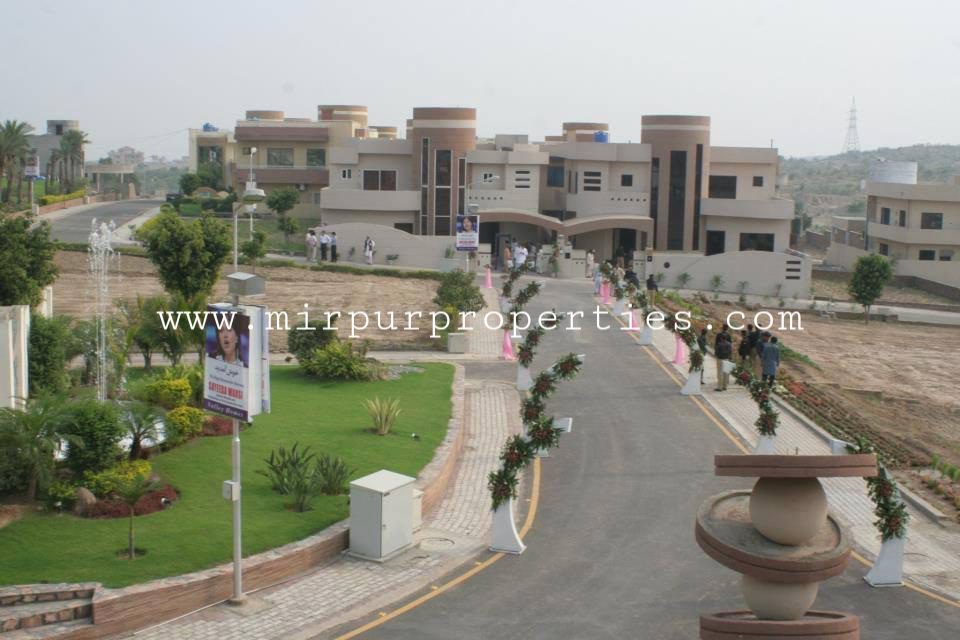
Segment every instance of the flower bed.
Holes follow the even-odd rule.
[[[163,501],[164,497],[171,502],[178,500],[178,494],[172,486],[166,485],[160,489],[149,493],[141,498],[136,504],[134,508],[135,515],[140,516],[160,511],[164,508]],[[91,505],[87,511],[86,517],[102,519],[113,518],[124,518],[129,517],[129,507],[120,500],[106,499]]]
[[[202,436],[207,437],[227,436],[232,435],[232,419],[221,416],[216,416],[212,415],[206,417],[203,427]]]

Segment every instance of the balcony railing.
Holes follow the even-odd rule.
[[[578,218],[589,216],[609,215],[613,214],[620,215],[625,214],[630,215],[649,216],[649,194],[644,192],[612,191],[601,191],[597,192],[581,192],[577,194],[566,194],[566,210],[575,211]]]
[[[480,210],[491,209],[509,209],[534,212],[538,212],[538,188],[509,190],[493,189],[467,189],[466,195],[467,203],[479,205]]]
[[[905,244],[954,245],[960,245],[960,229],[922,229],[880,224],[876,222],[870,222],[868,229],[868,235],[872,238],[877,238]]]
[[[701,199],[701,214],[705,215],[776,220],[788,220],[794,218],[794,201],[785,199],[747,200],[716,198]]]

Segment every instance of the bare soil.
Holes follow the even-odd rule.
[[[885,287],[879,303],[928,304],[948,305],[959,306],[957,301],[912,287],[898,287],[891,284]],[[812,279],[812,287],[816,296],[832,298],[836,301],[851,301],[847,288],[846,282],[832,280],[818,277],[814,275]]]
[[[324,311],[396,312],[398,331],[378,330],[375,317],[371,316],[369,329],[358,333],[358,339],[370,340],[372,348],[429,348],[438,342],[429,338],[429,318],[420,321],[421,329],[417,331],[400,331],[404,313],[418,311],[426,313],[437,308],[432,301],[438,285],[435,281],[310,271],[293,267],[258,268],[257,273],[266,279],[266,295],[251,300],[265,305],[272,311],[287,311],[291,329],[304,323],[301,313],[307,303],[310,321],[324,321]],[[67,314],[81,319],[94,315],[94,289],[89,273],[86,254],[78,252],[58,252],[55,260],[61,272],[54,285],[54,307],[57,314]],[[146,296],[163,294],[163,290],[152,263],[144,257],[120,256],[117,270],[118,276],[110,281],[111,295],[114,299],[135,300],[137,295]],[[273,352],[286,352],[287,330],[270,331],[270,347]],[[212,296],[214,300],[228,300],[226,279],[222,278],[215,288]],[[340,338],[349,338],[349,319],[345,318],[337,322]]]
[[[22,516],[23,507],[19,505],[9,504],[7,505],[0,505],[0,529],[17,520]]]

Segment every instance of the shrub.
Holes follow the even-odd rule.
[[[73,192],[61,195],[45,195],[40,197],[40,205],[43,206],[80,198],[84,197],[86,194],[86,189],[82,189]]]
[[[62,317],[48,319],[39,315],[32,315],[31,320],[28,353],[29,389],[31,396],[44,392],[59,393],[67,389],[70,383],[66,368],[70,346],[73,338],[69,328],[69,319]]]
[[[58,509],[71,509],[75,500],[76,488],[68,483],[57,481],[52,483],[47,487],[46,494],[46,499],[48,507]]]
[[[69,413],[67,429],[78,441],[67,445],[66,465],[78,476],[86,472],[98,472],[113,466],[121,452],[118,444],[126,432],[115,407],[112,403],[89,400],[74,404]]]
[[[302,370],[309,375],[323,379],[334,380],[369,380],[372,376],[371,370],[364,358],[355,352],[351,343],[347,342],[332,341],[322,349],[317,349],[311,356],[301,363]]]
[[[188,406],[180,406],[168,412],[165,424],[166,428],[167,442],[174,446],[200,436],[203,432],[204,420],[204,414],[200,409]]]
[[[382,436],[388,434],[401,411],[399,399],[389,399],[381,400],[378,396],[371,400],[366,400],[365,405],[370,416],[373,420],[375,430],[377,434]]]
[[[310,446],[298,449],[299,443],[295,442],[289,451],[283,447],[271,451],[269,457],[263,460],[267,466],[266,470],[256,470],[258,474],[267,477],[270,481],[272,490],[285,495],[290,493],[292,469],[308,465],[315,455],[310,452]]]
[[[208,415],[205,419],[202,436],[223,436],[232,435],[232,420],[226,417],[217,415]]]
[[[161,406],[167,409],[173,409],[187,405],[191,402],[194,394],[190,381],[184,378],[176,378],[166,379],[162,377],[153,381],[146,386],[147,401]]]
[[[184,365],[180,364],[164,369],[160,377],[164,380],[169,380],[184,379],[189,383],[191,391],[190,403],[198,407],[202,405],[203,401],[204,370],[202,365],[198,363],[191,365]]]
[[[462,312],[476,312],[484,308],[484,300],[480,290],[475,283],[473,274],[457,270],[443,274],[433,302],[440,308],[451,306]]]
[[[0,494],[15,493],[25,490],[27,487],[28,472],[25,461],[14,451],[4,448],[0,448]]]
[[[346,463],[342,458],[332,456],[329,454],[323,454],[316,460],[316,473],[320,476],[321,482],[320,491],[325,495],[340,495],[348,492],[347,482],[353,471],[347,467]]]
[[[163,499],[173,502],[178,499],[177,492],[168,485],[154,491],[149,492],[137,501],[134,510],[135,515],[140,516],[163,510]],[[110,518],[129,518],[129,508],[123,501],[115,499],[109,499],[99,501],[90,507],[86,513],[86,517],[103,519]]]
[[[83,476],[83,486],[100,498],[105,498],[115,493],[120,487],[138,477],[147,478],[151,475],[152,469],[151,464],[143,459],[133,461],[123,461],[107,469],[96,473],[87,471]]]
[[[323,349],[331,342],[336,340],[336,331],[332,330],[327,331],[322,328],[327,326],[327,322],[318,320],[309,324],[310,329],[304,329],[296,327],[288,331],[287,344],[288,351],[293,354],[301,363],[306,360],[319,349]],[[330,327],[335,326],[336,317],[331,317]]]

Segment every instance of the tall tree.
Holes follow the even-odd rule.
[[[50,224],[45,221],[31,229],[31,220],[25,217],[0,216],[0,299],[0,306],[27,304],[35,307],[41,302],[43,289],[56,279],[57,269],[53,261],[57,244],[50,237]]]
[[[266,205],[279,215],[278,224],[278,228],[284,233],[285,245],[289,244],[289,235],[296,232],[296,222],[287,219],[287,213],[299,203],[300,199],[300,194],[294,187],[281,187],[272,190],[266,199]]]
[[[68,186],[68,192],[73,191],[77,179],[82,175],[85,157],[84,145],[91,143],[85,132],[76,129],[72,129],[65,132],[61,140],[61,152],[67,160],[67,175],[66,179]]]
[[[178,294],[185,299],[191,300],[208,295],[219,278],[222,265],[230,254],[232,243],[230,232],[226,224],[207,213],[196,220],[187,222],[174,211],[167,209],[136,231],[136,237],[144,246],[151,260],[157,267],[161,283],[168,292]]]
[[[0,195],[0,199],[5,202],[9,201],[14,176],[19,167],[20,160],[24,158],[29,150],[27,135],[29,129],[28,124],[14,120],[6,120],[0,128],[0,176],[4,176],[5,171],[8,177],[5,190]]]
[[[865,324],[869,322],[870,309],[872,305],[881,295],[885,286],[892,276],[892,266],[886,257],[876,254],[861,256],[856,263],[848,285],[848,291],[853,299],[864,307]]]

